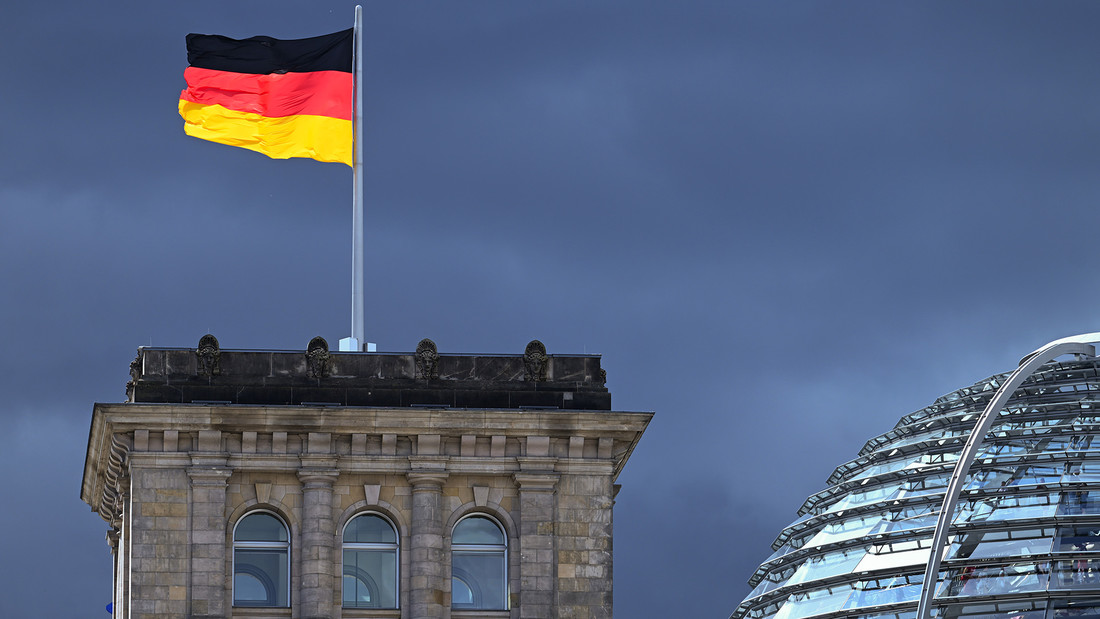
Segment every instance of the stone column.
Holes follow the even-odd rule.
[[[556,605],[555,509],[555,489],[559,476],[555,473],[522,471],[514,474],[513,478],[519,489],[520,520],[519,561],[520,583],[519,600],[520,618],[541,618],[558,616]]]
[[[190,602],[192,619],[228,617],[230,613],[226,598],[227,582],[226,509],[227,481],[232,471],[225,466],[226,457],[193,456],[191,467],[187,470],[191,485],[191,563]]]
[[[301,557],[301,584],[298,598],[301,617],[305,619],[330,619],[334,617],[335,565],[335,541],[333,509],[333,485],[338,477],[338,471],[334,468],[335,460],[331,457],[309,458],[302,456],[303,468],[299,470],[298,476],[303,485],[302,528],[302,548],[296,551]]]
[[[442,486],[447,478],[447,473],[440,470],[407,473],[407,478],[412,487],[412,506],[409,592],[410,616],[416,619],[438,619],[450,616],[450,601],[447,594],[449,590],[446,570],[447,560],[446,551],[443,544]]]

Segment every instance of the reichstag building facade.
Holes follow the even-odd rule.
[[[941,397],[931,405],[902,418],[891,431],[870,439],[855,457],[834,470],[825,489],[807,498],[799,511],[800,517],[782,530],[773,544],[774,551],[749,578],[752,591],[733,613],[731,619],[803,619],[808,618],[917,619],[922,616],[973,619],[995,618],[1030,619],[1100,616],[1100,360],[1091,353],[1032,360],[1038,369],[1016,378],[1016,373],[996,375]],[[934,533],[950,487],[958,494],[942,524],[941,563],[933,566]],[[937,575],[918,611],[926,574],[933,570]],[[988,408],[988,430],[972,441],[971,436]],[[952,474],[971,456],[971,465],[952,486]]]

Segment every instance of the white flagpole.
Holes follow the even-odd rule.
[[[363,195],[363,151],[362,142],[363,108],[362,27],[362,7],[357,5],[355,9],[354,38],[354,91],[355,105],[353,125],[353,223],[352,274],[351,337],[340,340],[340,350],[358,352],[371,347],[366,341],[364,322],[365,318],[364,295],[364,218]]]

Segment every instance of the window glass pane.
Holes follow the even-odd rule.
[[[833,504],[828,506],[826,512],[835,512],[871,503],[897,498],[909,484],[906,482],[895,482],[864,491],[852,493],[845,496]]]
[[[819,546],[843,540],[857,538],[866,535],[880,523],[886,516],[882,514],[872,514],[829,524],[822,528],[812,539],[807,542],[806,547]]]
[[[851,585],[842,585],[828,589],[824,589],[794,594],[790,596],[775,615],[775,619],[796,619],[843,609],[848,598],[852,593]]]
[[[1100,551],[1100,524],[1087,526],[1065,527],[1059,530],[1058,537],[1054,548],[1054,552],[1075,552]]]
[[[930,539],[917,539],[915,540],[900,540],[896,542],[872,546],[867,554],[853,571],[857,572],[872,571],[889,568],[897,568],[922,564],[926,564],[931,553],[930,546]]]
[[[913,575],[893,577],[860,582],[856,590],[846,603],[845,608],[856,608],[916,601],[919,596],[923,579],[923,574],[913,574]]]
[[[1019,563],[1009,565],[984,567],[968,566],[951,570],[947,581],[938,594],[942,596],[968,596],[1016,593],[1045,590],[1047,584],[1050,567],[1048,563]]]
[[[956,537],[952,543],[947,557],[948,559],[967,558],[979,559],[1049,553],[1054,530],[1049,528],[1007,531],[974,531]]]
[[[1051,615],[1052,619],[1088,618],[1093,619],[1100,617],[1100,600],[1095,599],[1075,599],[1057,600],[1052,603],[1053,607]]]
[[[366,514],[353,519],[345,528],[343,542],[348,543],[396,543],[396,534],[390,524],[384,519],[377,515]]]
[[[452,574],[454,578],[462,581],[464,588],[469,590],[469,594],[462,588],[452,588],[452,605],[456,608],[474,608],[486,610],[506,610],[506,585],[504,552],[483,552],[454,550],[452,556]]]
[[[469,585],[457,577],[452,577],[452,606],[460,608],[466,608],[473,607],[474,603],[474,598],[472,590]]]
[[[234,606],[274,606],[283,607],[288,606],[288,552],[284,550],[258,550],[237,548],[234,554]]]
[[[960,507],[954,521],[956,523],[992,521],[1028,518],[1043,518],[1053,516],[1058,508],[1058,494],[1049,494],[1018,496],[1009,496],[968,501]]]
[[[829,553],[808,559],[789,580],[788,584],[793,584],[811,581],[851,572],[853,568],[857,565],[867,552],[867,548],[860,548],[855,550]]]
[[[1041,600],[1032,602],[996,602],[980,604],[951,605],[944,608],[932,608],[932,615],[940,619],[1043,619],[1046,611],[1046,602]]]
[[[1087,491],[1080,491],[1066,490],[1061,493],[1061,498],[1058,510],[1058,515],[1072,515],[1095,514],[1100,513],[1100,494]]]
[[[288,541],[287,530],[280,520],[271,514],[261,512],[248,515],[240,521],[236,528],[234,536],[236,541],[267,541],[284,542]]]
[[[474,516],[465,519],[457,524],[453,532],[452,543],[457,544],[503,545],[505,541],[501,529],[492,521],[487,518]]]
[[[784,585],[796,569],[790,567],[786,567],[768,573],[758,584],[748,596],[749,598],[758,596]]]
[[[1063,474],[1062,466],[1006,466],[1004,467],[989,468],[972,474],[969,481],[966,485],[965,489],[996,488],[1011,486],[1037,484],[1056,484],[1060,482]]]
[[[1051,589],[1100,589],[1100,559],[1090,559],[1082,558],[1073,560],[1059,561],[1054,563],[1054,571],[1051,584]]]
[[[355,608],[397,608],[397,561],[396,550],[343,550],[343,606]]]

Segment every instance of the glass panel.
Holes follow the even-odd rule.
[[[796,619],[843,609],[848,598],[852,593],[851,585],[841,585],[830,589],[824,589],[794,594],[790,596],[775,615],[775,619]]]
[[[288,607],[288,552],[284,550],[252,550],[236,549],[234,555],[234,605],[245,606]]]
[[[1016,467],[1000,467],[983,470],[975,473],[965,487],[968,490],[975,489],[1036,484],[1057,484],[1062,480],[1063,471],[1061,467],[1038,466],[1018,466]]]
[[[970,522],[976,522],[1031,518],[1044,518],[1053,516],[1058,507],[1058,493],[1050,494],[1019,496],[1009,496],[969,501],[960,507],[954,520],[955,524]]]
[[[917,516],[907,517],[902,519],[890,521],[883,529],[874,531],[873,533],[898,531],[898,530],[922,528],[927,527],[935,527],[938,516],[938,512],[932,512]],[[934,509],[938,510],[938,506]]]
[[[860,615],[854,619],[915,619],[916,614],[915,611],[899,611],[895,612],[879,613]]]
[[[849,573],[857,565],[867,552],[866,547],[853,550],[829,553],[808,559],[795,573],[787,583],[793,584],[826,578],[832,576]]]
[[[1081,558],[1073,560],[1060,561],[1054,562],[1054,572],[1051,585],[1051,589],[1100,589],[1100,559],[1091,559]]]
[[[755,597],[766,593],[786,584],[787,581],[794,572],[795,568],[787,568],[774,571],[767,574],[749,594],[748,598]]]
[[[506,601],[507,590],[506,583],[504,552],[479,552],[455,550],[452,554],[452,577],[462,581],[463,587],[452,588],[452,606],[457,609],[462,608],[470,608],[486,610],[507,610]]]
[[[1095,461],[1086,461],[1068,471],[1063,478],[1063,483],[1087,482],[1094,482],[1100,479],[1100,464]]]
[[[242,519],[237,526],[234,534],[236,541],[255,541],[288,542],[288,537],[286,528],[280,520],[271,514],[261,512],[251,514]]]
[[[1058,511],[1058,515],[1069,515],[1100,514],[1100,495],[1088,491],[1066,490],[1061,493],[1061,499]]]
[[[368,514],[356,517],[346,526],[343,539],[344,543],[386,543],[391,544],[396,543],[396,534],[392,527],[385,519],[375,515]]]
[[[988,595],[1039,591],[1046,588],[1050,565],[1046,563],[1019,563],[1002,566],[994,566],[986,567],[968,566],[949,571],[947,585],[941,587],[939,596],[965,596]]]
[[[452,606],[458,608],[466,608],[473,607],[474,602],[474,598],[472,590],[468,584],[458,578],[452,577]]]
[[[1100,551],[1100,525],[1079,525],[1071,527],[1064,527],[1059,530],[1057,539],[1054,548],[1054,552],[1077,552]]]
[[[861,582],[856,591],[849,599],[844,608],[855,608],[916,601],[919,596],[923,579],[923,574],[914,574],[914,575],[885,578]]]
[[[1082,618],[1095,619],[1100,618],[1100,600],[1096,599],[1070,599],[1066,600],[1057,600],[1053,602],[1052,619],[1059,619]]]
[[[866,491],[849,494],[834,503],[827,508],[826,512],[834,512],[870,503],[882,501],[897,498],[908,484],[905,482],[897,482],[877,487]]]
[[[936,454],[918,454],[869,467],[852,476],[849,480],[856,480],[875,476],[899,470],[909,470],[922,468],[935,464],[939,464],[958,460],[958,452],[949,452]]]
[[[920,539],[873,546],[866,556],[853,571],[862,572],[890,568],[897,568],[923,564],[926,564],[930,555],[930,539]]]
[[[807,543],[806,547],[818,546],[849,539],[853,539],[867,535],[872,529],[882,521],[885,516],[881,514],[873,514],[860,517],[851,518],[840,522],[835,522],[825,526]]]
[[[390,609],[397,608],[397,561],[396,550],[343,550],[343,606],[355,608],[383,608]]]
[[[980,559],[1049,553],[1054,532],[1053,528],[1007,531],[975,531],[956,536],[949,549],[947,559],[963,559],[967,558]]]
[[[451,543],[458,544],[503,545],[505,541],[501,530],[491,519],[476,516],[464,519],[455,526]]]
[[[940,619],[1044,619],[1046,602],[1041,600],[1032,602],[1020,602],[972,604],[959,604],[932,609],[932,615]]]

